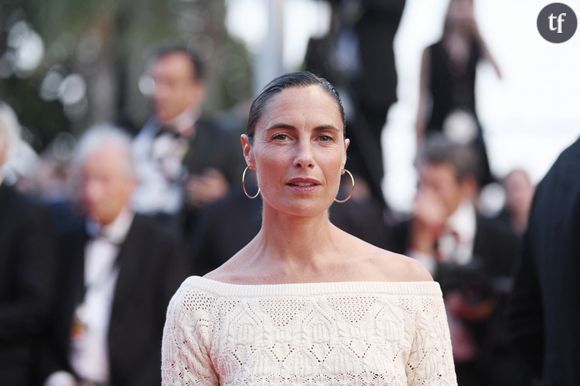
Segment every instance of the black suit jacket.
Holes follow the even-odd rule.
[[[231,187],[238,187],[244,164],[240,141],[239,137],[241,133],[234,130],[229,130],[220,126],[212,120],[206,118],[202,118],[197,121],[194,135],[189,138],[189,148],[183,159],[183,164],[189,176],[202,174],[209,169],[216,169],[221,172]],[[185,237],[189,236],[198,226],[202,210],[186,204],[182,210],[180,222]]]
[[[167,304],[181,282],[189,274],[177,240],[161,229],[148,218],[136,214],[125,241],[121,245],[118,257],[119,271],[114,295],[108,332],[109,358],[112,386],[158,386],[160,382],[161,341]],[[71,371],[68,360],[70,332],[72,326],[74,311],[83,298],[84,276],[84,249],[88,238],[83,226],[61,237],[60,244],[62,257],[59,296],[59,303],[55,313],[52,325],[52,334],[49,338],[44,356],[43,371],[45,377],[58,370]]]
[[[48,212],[32,200],[8,186],[0,185],[0,386],[25,386],[31,384],[31,374],[37,348],[35,344],[47,321],[53,298],[55,256],[54,238]]]
[[[184,158],[183,162],[189,174],[197,174],[202,173],[209,168],[214,168],[220,170],[226,178],[230,184],[238,184],[240,180],[243,167],[243,156],[239,137],[241,133],[234,130],[228,130],[207,119],[200,119],[196,124],[196,129],[195,134],[190,141],[190,147]]]
[[[523,351],[535,370],[543,369],[544,385],[554,385],[563,386],[580,384],[580,138],[575,143],[566,149],[559,157],[537,188],[533,202],[527,232],[524,237],[523,253],[519,262],[514,283],[514,288],[509,307],[508,320],[515,344]]]

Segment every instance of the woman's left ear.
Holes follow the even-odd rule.
[[[251,169],[255,169],[255,162],[253,153],[250,139],[246,134],[242,134],[240,138],[240,143],[241,141],[243,155],[245,159],[247,166]]]
[[[347,151],[350,144],[350,140],[349,138],[345,138],[344,142],[345,144],[345,152],[344,159],[342,163],[341,169],[344,169],[347,161]]]

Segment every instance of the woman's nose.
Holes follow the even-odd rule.
[[[312,168],[314,165],[314,161],[313,157],[312,146],[309,141],[300,141],[297,145],[296,155],[294,163],[296,167],[303,168]]]

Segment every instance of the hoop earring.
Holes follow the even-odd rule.
[[[260,193],[260,189],[258,187],[258,191],[253,196],[248,193],[245,186],[245,180],[246,172],[247,172],[249,168],[247,165],[243,172],[242,177],[242,188],[244,193],[249,199],[253,199],[257,198]]]
[[[351,172],[346,169],[343,170],[350,176],[352,187],[351,185],[351,190],[347,197],[345,199],[341,199],[341,200],[335,198],[334,201],[337,203],[342,204],[348,201],[352,196],[354,189],[355,185],[355,181],[353,176]]]

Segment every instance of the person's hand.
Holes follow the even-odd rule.
[[[64,371],[58,371],[49,375],[45,381],[44,380],[43,386],[79,386],[76,380],[72,374],[68,372]]]
[[[447,216],[445,208],[442,202],[436,194],[429,190],[420,190],[416,196],[414,208],[414,216],[417,221],[433,232],[438,233],[444,226],[447,219]]]
[[[414,214],[411,233],[411,249],[424,254],[435,255],[434,245],[445,225],[447,218],[445,207],[438,197],[430,191],[424,191],[420,190],[416,197],[414,205]]]
[[[187,178],[185,186],[186,199],[189,205],[196,207],[200,207],[215,201],[225,195],[229,188],[229,184],[221,172],[216,169],[210,168],[205,171],[204,173],[196,175],[191,175]]]
[[[446,308],[455,315],[464,320],[473,321],[484,321],[490,318],[494,310],[495,303],[492,299],[485,299],[479,302],[473,304],[466,301],[463,295],[458,292],[451,292],[445,295],[445,304]]]
[[[463,296],[457,291],[451,291],[446,294],[444,301],[446,309],[452,313],[457,316],[462,316],[461,313],[465,306],[465,302]]]

